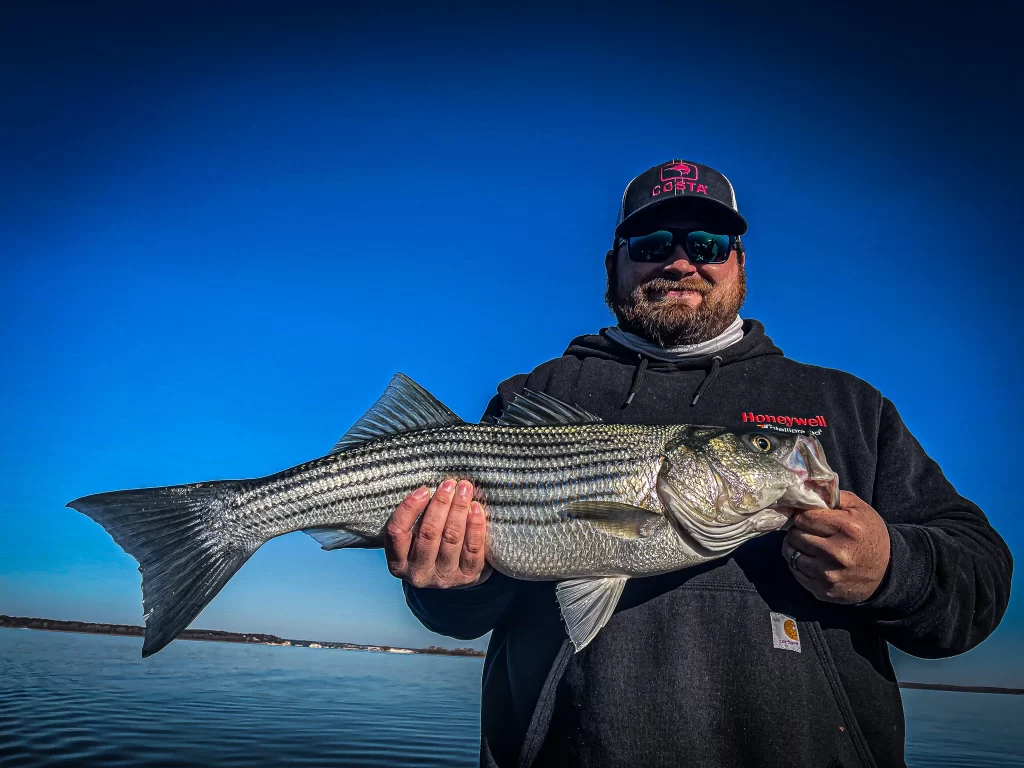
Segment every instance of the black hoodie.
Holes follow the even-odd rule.
[[[430,630],[466,640],[492,631],[483,673],[481,762],[489,766],[795,766],[904,766],[903,708],[886,643],[917,656],[933,658],[962,654],[993,632],[1008,605],[1012,561],[1009,550],[978,507],[959,495],[904,425],[893,404],[870,385],[846,373],[785,359],[757,321],[746,321],[743,339],[712,357],[669,363],[647,359],[601,335],[575,338],[563,356],[501,383],[484,417],[489,419],[525,386],[578,405],[613,423],[656,424],[689,423],[772,430],[811,430],[821,442],[842,486],[873,506],[886,521],[891,541],[891,565],[877,593],[866,603],[849,607],[819,601],[797,584],[781,554],[782,531],[747,542],[730,556],[672,574],[629,580],[613,618],[585,650],[572,654],[554,595],[554,582],[520,582],[495,573],[480,586],[457,590],[405,588],[409,607]]]

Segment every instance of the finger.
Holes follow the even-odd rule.
[[[792,570],[794,578],[798,584],[812,594],[817,600],[825,600],[828,587],[825,583],[818,579],[809,576],[801,570]],[[801,556],[800,560],[804,560]]]
[[[819,536],[796,529],[789,529],[784,540],[791,547],[800,551],[807,555],[816,557],[828,551],[829,538]]]
[[[798,530],[791,529],[787,534],[787,540],[792,547],[803,552],[805,556],[812,557],[823,561],[831,566],[842,565],[837,555],[843,548],[842,540],[832,537],[821,537]]]
[[[460,559],[460,571],[467,576],[479,576],[483,569],[485,561],[486,518],[482,506],[477,502],[473,502],[467,522],[465,538]]]
[[[839,500],[839,508],[847,509],[851,509],[859,507],[869,507],[871,506],[856,494],[850,491],[841,490]]]
[[[440,484],[432,497],[420,521],[418,529],[415,534],[409,559],[413,569],[423,571],[434,571],[441,538],[451,505],[456,482],[449,479]]]
[[[792,573],[800,584],[814,595],[817,599],[832,602],[849,602],[843,598],[848,594],[848,587],[844,582],[842,571],[827,566],[823,560],[811,559],[802,556],[797,560],[798,566]]]
[[[415,522],[419,516],[425,509],[430,498],[430,490],[425,486],[417,489],[402,501],[391,516],[388,522],[389,527],[396,532],[411,534]]]
[[[794,546],[787,535],[783,542],[782,549],[782,555],[792,570],[800,571],[802,564],[806,567],[807,562],[815,560],[815,555],[806,553],[801,549]],[[801,553],[799,557],[795,557],[797,552]]]
[[[800,552],[801,557],[796,559],[799,560],[805,558],[812,558],[815,556],[807,553],[795,546],[788,535],[787,535],[782,544],[781,551],[781,555],[788,563],[792,564],[794,556],[797,552]]]
[[[800,584],[820,598],[824,589],[827,585],[823,577],[824,568],[821,561],[794,548],[784,541],[783,548],[783,556],[787,561],[794,576]],[[799,557],[793,560],[793,555],[797,552],[801,552]]]
[[[832,536],[840,532],[842,521],[849,515],[841,509],[813,509],[811,510],[801,510],[791,516],[792,523],[791,528],[824,537]]]
[[[430,495],[427,487],[421,487],[405,498],[391,516],[385,526],[384,547],[389,571],[394,575],[401,577],[405,572],[412,540],[412,527],[416,519],[426,506]]]
[[[463,547],[467,517],[469,513],[473,487],[470,482],[463,480],[457,484],[453,501],[443,530],[436,563],[436,571],[440,574],[449,574],[459,568],[461,552]]]

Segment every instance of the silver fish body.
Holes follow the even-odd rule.
[[[265,541],[288,532],[311,529],[339,529],[365,538],[365,545],[383,545],[383,529],[391,513],[406,496],[420,486],[432,487],[448,477],[470,480],[488,515],[487,558],[494,568],[515,578],[541,580],[602,575],[641,576],[678,569],[701,560],[672,528],[657,494],[657,481],[668,440],[688,427],[642,427],[599,424],[539,427],[521,427],[462,424],[384,437],[357,449],[330,455],[269,477],[246,482],[223,522],[226,530],[234,530],[244,542]],[[615,502],[651,512],[647,535],[630,538],[619,535],[571,511],[573,503]]]
[[[84,497],[68,504],[102,524],[119,544],[140,562],[147,627],[143,656],[156,652],[187,626],[253,552],[272,538],[298,530],[311,534],[327,549],[382,546],[385,523],[399,503],[418,486],[432,487],[448,477],[469,479],[487,513],[487,559],[495,569],[518,579],[561,580],[558,594],[569,633],[578,650],[587,644],[610,617],[626,578],[668,572],[722,556],[749,538],[783,526],[787,517],[773,507],[834,505],[838,494],[835,475],[829,470],[818,442],[810,437],[753,435],[713,427],[609,425],[581,410],[533,392],[515,401],[495,425],[466,424],[409,379],[398,375],[375,406],[342,439],[331,454],[263,478],[112,492]]]

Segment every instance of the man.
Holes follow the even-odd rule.
[[[492,632],[483,674],[481,763],[499,766],[903,766],[904,720],[887,643],[922,658],[952,656],[978,645],[998,624],[1009,600],[1011,553],[978,507],[959,495],[903,424],[894,406],[870,385],[848,374],[791,361],[770,341],[760,323],[737,316],[745,295],[744,249],[738,237],[747,231],[730,184],[721,173],[701,164],[672,160],[632,179],[623,196],[613,249],[606,254],[607,298],[619,325],[573,341],[562,357],[502,383],[484,418],[493,417],[525,386],[581,406],[611,423],[690,424],[816,433],[843,488],[838,508],[792,512],[790,529],[764,535],[706,566],[628,582],[615,615],[589,646],[576,655],[567,641],[551,582],[515,582],[483,563],[485,518],[468,481],[447,481],[432,496],[425,487],[405,500],[388,523],[387,552],[390,571],[404,580],[409,606],[433,631],[468,640]]]

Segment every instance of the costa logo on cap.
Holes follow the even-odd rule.
[[[709,166],[677,158],[653,167],[635,177],[627,186],[622,199],[616,224],[615,236],[620,236],[624,230],[637,230],[656,225],[667,217],[677,220],[684,219],[689,223],[699,223],[707,231],[719,234],[744,234],[747,228],[746,222],[739,213],[732,185],[724,175]]]
[[[651,188],[651,197],[656,197],[665,193],[691,193],[707,195],[708,191],[706,185],[697,183],[698,177],[698,168],[695,164],[679,161],[675,161],[661,165],[659,175],[661,183]]]
[[[669,162],[660,167],[660,178],[662,182],[670,181],[683,178],[696,181],[698,178],[698,169],[696,165],[684,162]]]

